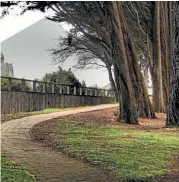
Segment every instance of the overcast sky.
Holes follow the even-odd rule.
[[[47,72],[57,71],[58,65],[52,65],[52,58],[50,54],[45,50],[52,48],[58,43],[57,39],[61,36],[66,36],[67,34],[66,30],[70,28],[64,24],[62,28],[62,26],[56,23],[41,18],[45,16],[41,13],[30,12],[22,16],[17,16],[13,14],[0,21],[0,28],[1,32],[0,37],[2,51],[4,54],[6,62],[13,63],[15,77],[32,79],[36,78],[40,78]],[[107,71],[103,69],[98,70],[94,70],[76,71],[75,74],[80,81],[85,80],[88,85],[98,84],[99,86],[103,86],[109,83]],[[74,59],[72,57],[65,65],[59,65],[66,69],[67,69],[73,66]]]

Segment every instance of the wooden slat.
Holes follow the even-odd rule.
[[[4,114],[14,113],[21,112],[35,111],[42,110],[48,107],[55,108],[78,107],[77,106],[93,105],[109,103],[109,101],[113,98],[94,96],[87,96],[67,95],[55,94],[49,93],[25,92],[4,91],[1,91],[1,113]]]

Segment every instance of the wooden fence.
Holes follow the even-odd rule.
[[[92,105],[105,104],[109,103],[114,102],[114,95],[112,90],[107,90],[94,88],[84,87],[77,88],[72,85],[67,85],[57,84],[49,82],[42,82],[31,80],[13,78],[5,77],[1,77],[1,113],[4,114],[23,112],[37,111],[42,110],[46,108],[61,108],[72,107]]]

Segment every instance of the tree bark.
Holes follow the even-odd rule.
[[[134,47],[132,42],[129,36],[128,43],[130,45],[128,49],[130,50],[132,62],[133,67],[137,83],[135,83],[139,86],[137,87],[138,89],[136,93],[138,108],[138,116],[142,117],[155,118],[155,115],[154,110],[149,98],[147,88],[145,83],[144,78],[140,69],[140,68],[135,51],[135,47]]]
[[[156,112],[164,112],[166,111],[163,94],[162,77],[162,66],[161,61],[162,63],[161,56],[161,45],[160,28],[160,3],[161,2],[157,1],[155,3],[155,26],[156,26],[154,30],[155,30],[156,35],[155,37],[156,41],[154,46],[155,52],[155,59],[154,70],[153,77],[154,75],[153,81],[153,85],[154,85],[153,89],[154,101],[154,108]]]
[[[169,6],[168,2],[154,2],[154,10],[153,29],[153,33],[151,32],[152,36],[149,34],[147,34],[146,48],[142,49],[148,61],[148,63],[152,79],[153,93],[153,102],[154,108],[156,112],[165,112],[168,100],[169,91],[170,83],[169,85],[170,71],[170,59],[170,25],[169,17],[170,13]]]
[[[162,77],[163,95],[165,107],[167,106],[169,94],[169,89],[170,85],[169,81],[170,79],[169,66],[170,68],[169,61],[170,58],[169,53],[169,22],[168,18],[169,11],[168,6],[168,2],[161,2],[161,12],[160,10],[161,16],[160,26],[161,44],[161,53],[162,66],[161,64],[162,72]]]
[[[153,109],[148,96],[145,84],[144,79],[140,70],[137,58],[131,37],[130,37],[125,20],[120,2],[113,2],[110,11],[112,15],[113,19],[113,27],[115,36],[114,37],[116,42],[115,49],[117,55],[116,59],[118,68],[120,72],[120,83],[121,93],[120,102],[122,114],[120,116],[121,121],[134,124],[137,123],[137,116],[144,117],[155,117]]]
[[[122,91],[123,108],[124,108],[123,116],[121,116],[121,120],[126,123],[135,124],[137,124],[138,123],[137,118],[137,113],[136,102],[133,88],[132,87],[132,82],[131,78],[129,74],[129,70],[127,56],[125,48],[125,45],[124,38],[122,30],[123,28],[123,24],[121,21],[121,12],[119,12],[117,5],[119,4],[113,1],[112,4],[112,8],[111,12],[113,15],[113,23],[115,35],[117,35],[113,37],[116,38],[120,45],[119,47],[115,46],[116,52],[120,52],[121,56],[121,57],[120,61],[119,59],[117,60],[118,64],[118,69],[120,69],[121,73],[121,78],[122,76],[121,83],[121,88],[126,92]],[[121,64],[118,63],[121,62]]]
[[[173,4],[173,47],[172,45],[173,50],[172,69],[171,84],[169,102],[167,116],[167,121],[166,125],[171,126],[179,126],[179,45],[179,20],[179,3],[178,1],[174,1],[172,2]]]

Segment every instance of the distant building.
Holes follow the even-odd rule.
[[[5,76],[12,77],[14,76],[13,66],[12,63],[9,63],[5,62],[5,59],[3,54],[1,51],[1,76]]]

